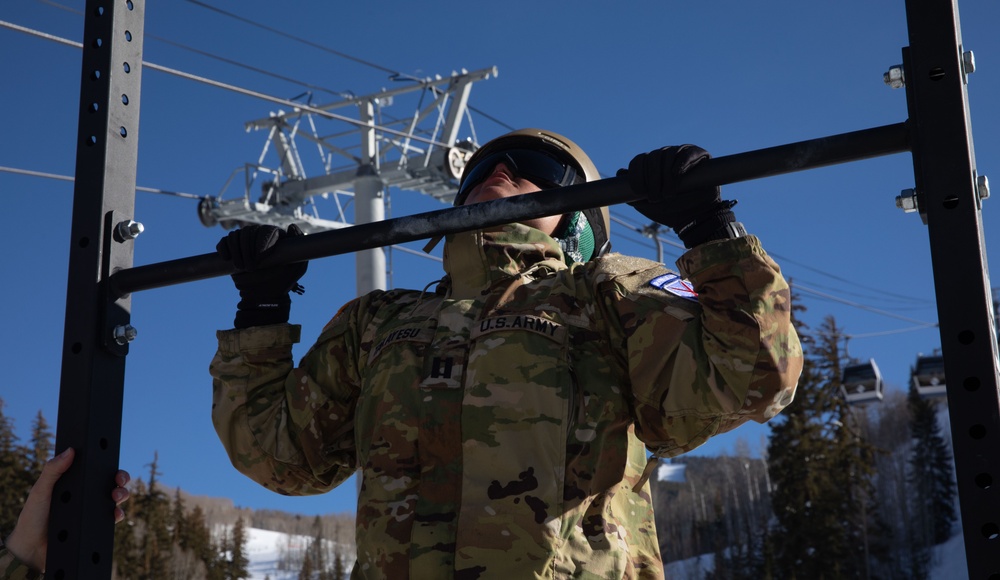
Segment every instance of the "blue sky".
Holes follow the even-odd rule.
[[[421,77],[497,66],[499,77],[475,84],[469,105],[510,126],[540,126],[570,136],[588,152],[604,175],[611,175],[638,153],[668,144],[697,143],[719,156],[904,121],[907,116],[904,91],[886,88],[881,75],[898,62],[907,42],[903,1],[603,2],[410,3],[393,0],[369,8],[316,1],[218,0],[216,7],[378,66],[342,58],[184,1],[150,2],[146,10],[145,61],[288,99],[305,88],[177,48],[176,43],[319,86],[364,95],[394,85],[385,69]],[[937,319],[926,229],[917,216],[894,208],[895,195],[914,184],[909,155],[898,155],[726,186],[724,196],[739,199],[737,214],[796,282],[812,291],[801,293],[810,325],[831,313],[850,336],[849,353],[858,358],[876,357],[890,389],[903,389],[915,356],[940,346],[936,328],[918,328]],[[237,296],[228,277],[136,293],[131,318],[140,333],[128,354],[121,465],[140,477],[157,451],[164,482],[197,494],[231,497],[238,505],[311,514],[354,510],[353,484],[315,498],[284,498],[258,487],[232,469],[211,427],[208,364],[215,349],[214,331],[231,325]],[[2,302],[3,399],[23,438],[39,409],[55,424],[64,318],[72,183],[0,170],[0,197],[5,203]],[[142,77],[138,186],[217,196],[232,172],[259,157],[265,135],[244,132],[243,122],[267,116],[275,104],[146,69]],[[81,56],[78,50],[0,26],[0,53],[7,55],[0,99],[6,114],[0,156],[1,167],[63,175],[73,175]],[[1000,124],[994,102],[1000,83],[1000,42],[994,30],[1000,8],[995,1],[961,2],[964,46],[976,54],[978,69],[968,82],[979,173],[988,175],[1000,157]],[[136,265],[210,252],[224,230],[200,225],[194,200],[139,192],[135,216],[147,229],[136,242]],[[321,327],[354,292],[354,257],[340,256],[313,262],[304,281],[308,293],[293,300],[292,320],[304,324],[300,356]],[[76,41],[82,37],[82,0],[7,0],[0,7],[1,20]],[[393,258],[393,285],[420,288],[438,276],[436,263],[397,252]],[[738,436],[758,451],[769,429],[750,425],[710,443],[696,453],[732,452]],[[653,258],[652,243],[618,225],[611,229],[616,251]],[[415,193],[392,191],[394,216],[440,209],[440,205]],[[983,212],[989,256],[997,254],[993,233],[997,202],[989,200]],[[502,125],[474,115],[481,142],[506,131]],[[638,225],[646,221],[624,205],[612,214]],[[672,262],[679,253],[668,246],[665,261]]]

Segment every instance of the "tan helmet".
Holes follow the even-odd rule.
[[[528,128],[516,130],[493,139],[475,151],[465,165],[459,187],[459,194],[455,197],[454,206],[462,205],[469,192],[461,192],[465,180],[479,162],[497,152],[514,149],[542,150],[573,166],[578,175],[582,174],[583,180],[588,182],[602,179],[590,157],[574,142],[560,134],[539,129]],[[607,252],[610,247],[609,239],[610,223],[608,207],[586,209],[582,212],[586,218],[594,235],[595,247],[592,258]]]

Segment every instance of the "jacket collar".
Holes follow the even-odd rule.
[[[511,224],[485,231],[481,230],[447,235],[444,248],[444,269],[447,275],[442,284],[449,290],[450,298],[463,299],[481,299],[501,282],[532,274],[537,277],[536,270],[557,271],[567,268],[561,248],[555,240],[541,231],[521,224]]]

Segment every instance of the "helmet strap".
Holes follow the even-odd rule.
[[[568,265],[577,262],[586,262],[594,255],[595,245],[594,233],[586,216],[581,212],[574,212],[563,219],[565,223],[554,237],[558,242],[564,253],[564,259]]]

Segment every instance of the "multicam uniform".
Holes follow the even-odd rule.
[[[420,578],[626,578],[663,576],[648,484],[644,482],[645,446],[661,457],[676,456],[749,419],[765,422],[791,401],[801,366],[801,348],[790,322],[789,288],[754,236],[704,244],[684,254],[677,264],[698,292],[697,302],[670,291],[672,275],[658,263],[614,254],[567,268],[558,245],[542,232],[517,224],[494,231],[450,235],[445,248],[445,277],[433,292],[377,291],[348,303],[330,322],[296,368],[290,351],[300,327],[286,324],[218,332],[220,348],[212,363],[215,426],[237,469],[276,493],[299,495],[325,492],[362,469],[362,485],[358,502],[355,577]]]
[[[41,573],[31,569],[26,564],[11,553],[0,543],[0,580],[34,580],[42,577]]]

